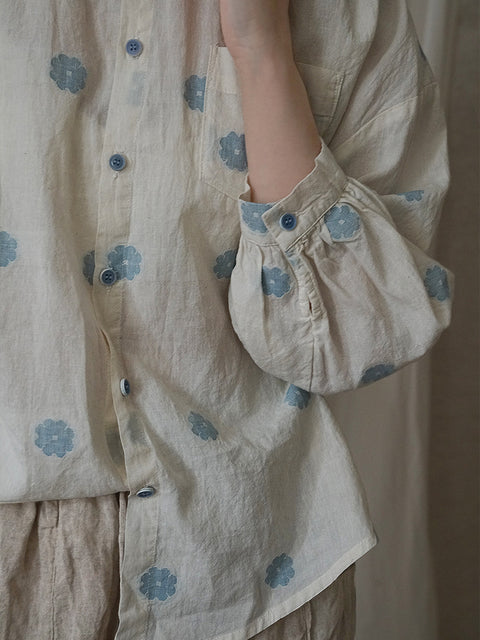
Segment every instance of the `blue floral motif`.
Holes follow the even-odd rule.
[[[267,575],[265,582],[273,588],[275,588],[280,585],[282,586],[286,586],[295,574],[293,567],[293,559],[284,553],[274,559],[267,569]]]
[[[284,402],[292,406],[298,407],[299,409],[303,409],[307,407],[310,399],[310,392],[302,389],[295,385],[291,384],[288,389],[285,396]]]
[[[108,254],[108,264],[115,272],[118,279],[126,278],[131,281],[140,271],[140,264],[142,257],[140,253],[133,246],[117,245],[114,250]]]
[[[73,442],[74,432],[63,420],[55,421],[51,419],[47,419],[42,423],[37,426],[35,430],[37,435],[35,445],[41,449],[47,456],[55,455],[59,457],[64,457],[67,452],[73,450]]]
[[[213,268],[214,271],[218,279],[225,278],[230,278],[235,265],[236,261],[237,250],[228,250],[216,258],[216,263]]]
[[[5,267],[16,259],[16,254],[17,242],[10,234],[5,231],[0,231],[0,266]]]
[[[361,384],[367,384],[372,383],[388,376],[395,372],[395,367],[391,364],[379,364],[369,368],[365,370],[361,378]]]
[[[339,206],[335,205],[325,215],[324,220],[332,239],[336,241],[340,241],[352,238],[360,228],[360,218],[357,212],[348,205],[343,205]]]
[[[167,568],[160,569],[156,567],[152,567],[141,576],[141,581],[140,592],[146,596],[150,600],[157,599],[163,601],[175,594],[176,590],[177,577],[170,572]]]
[[[95,250],[92,250],[84,256],[83,261],[83,274],[91,285],[93,285],[93,277],[95,269]]]
[[[232,130],[228,135],[221,138],[220,143],[221,148],[219,151],[220,157],[229,169],[236,170],[242,172],[247,169],[247,162],[245,141],[245,137],[244,133],[239,136]]]
[[[209,420],[208,420],[199,414],[192,412],[190,412],[188,420],[192,425],[192,432],[206,441],[210,438],[216,441],[218,434],[218,432]]]
[[[410,191],[402,193],[396,195],[403,196],[407,201],[411,202],[416,201],[421,201],[423,197],[424,191],[425,190],[412,190],[414,191]]]
[[[88,73],[80,60],[74,57],[69,57],[62,53],[51,59],[51,65],[50,76],[56,83],[59,88],[63,90],[69,89],[71,93],[76,93],[85,87],[85,80]]]
[[[290,278],[288,274],[277,267],[269,268],[263,265],[262,270],[262,289],[264,294],[268,296],[273,294],[277,297],[281,297],[290,290]]]
[[[427,290],[429,296],[437,299],[441,302],[450,297],[449,285],[446,271],[438,265],[434,265],[433,267],[427,268],[424,280],[424,284]]]
[[[200,77],[196,75],[191,75],[185,82],[185,88],[183,96],[191,110],[199,109],[203,113],[204,105],[204,98],[206,82],[206,77]]]
[[[268,231],[261,217],[264,212],[271,208],[272,204],[259,203],[240,201],[241,203],[242,219],[247,226],[253,231],[259,233],[265,233]]]

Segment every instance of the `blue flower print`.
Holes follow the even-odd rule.
[[[429,296],[437,299],[441,302],[450,297],[449,285],[446,271],[438,265],[434,265],[433,267],[427,268],[424,280],[424,284],[427,290]]]
[[[225,278],[230,278],[235,265],[236,261],[237,250],[228,250],[216,258],[216,263],[213,268],[214,271],[218,279]]]
[[[293,559],[284,553],[276,557],[267,569],[267,575],[265,582],[273,588],[275,588],[280,585],[282,586],[286,586],[295,574],[293,567]]]
[[[388,376],[395,372],[395,367],[391,364],[379,364],[369,368],[365,370],[361,378],[361,384],[367,384],[372,383]]]
[[[141,576],[141,581],[140,592],[146,596],[150,600],[159,599],[157,600],[165,601],[169,597],[175,595],[176,589],[177,577],[171,573],[168,569],[164,568],[160,569],[156,567],[152,567]]]
[[[273,206],[273,204],[267,203],[259,203],[240,201],[241,205],[242,219],[247,226],[253,231],[259,233],[267,233],[267,228],[262,219],[262,214]]]
[[[360,218],[357,212],[347,205],[338,206],[336,205],[325,214],[324,220],[332,239],[336,241],[342,241],[352,238],[360,228]]]
[[[85,81],[87,74],[86,68],[82,65],[80,60],[74,57],[69,57],[62,53],[51,59],[51,65],[50,76],[56,83],[59,88],[63,90],[69,89],[71,93],[76,93],[85,87]]]
[[[228,135],[220,139],[220,144],[221,148],[219,152],[221,158],[228,168],[242,172],[247,169],[247,163],[245,141],[245,137],[244,133],[239,136],[232,130]]]
[[[142,257],[138,251],[133,246],[117,245],[114,250],[108,254],[108,264],[115,272],[118,279],[126,278],[131,281],[140,271],[140,264]]]
[[[198,413],[190,412],[188,420],[192,425],[192,432],[196,435],[200,437],[205,441],[209,439],[216,440],[218,435],[218,432],[212,424],[212,423]]]
[[[185,82],[185,88],[183,96],[191,110],[197,109],[203,112],[204,104],[204,98],[206,82],[206,77],[200,77],[196,75],[191,75]]]
[[[270,268],[263,266],[262,269],[262,289],[264,294],[268,296],[273,294],[277,297],[281,297],[287,293],[290,289],[290,278],[288,274],[277,267]]]
[[[91,285],[93,285],[93,277],[95,269],[95,252],[96,251],[92,250],[84,256],[83,261],[83,274]]]
[[[302,389],[295,385],[291,384],[288,389],[285,396],[284,402],[290,405],[298,408],[303,409],[307,407],[310,399],[310,393],[307,391]]]
[[[51,419],[47,419],[36,427],[36,431],[37,437],[34,444],[41,449],[48,456],[55,455],[59,457],[64,457],[67,452],[73,450],[73,442],[74,432],[63,420],[55,421]]]
[[[10,234],[5,231],[0,231],[0,266],[5,267],[16,259],[16,254],[17,242]]]
[[[413,190],[415,191],[410,191],[402,193],[396,195],[403,196],[407,201],[411,202],[416,201],[421,201],[423,197],[424,191],[422,190]]]

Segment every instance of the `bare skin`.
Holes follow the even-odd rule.
[[[289,0],[219,0],[222,30],[225,43],[234,60],[240,87],[248,164],[248,182],[251,188],[251,201],[264,203],[277,201],[289,194],[296,184],[312,171],[315,165],[314,160],[321,150],[321,140],[318,134],[305,87],[294,61],[288,12]]]
[[[290,44],[290,29],[288,12],[289,0],[219,0],[222,31],[226,45],[234,59],[240,61],[246,61],[250,58],[256,59],[281,47],[288,51]]]

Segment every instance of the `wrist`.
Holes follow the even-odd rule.
[[[288,49],[282,49],[278,47],[274,50],[272,49],[268,50],[264,49],[261,53],[247,55],[240,58],[234,58],[234,61],[241,94],[243,95],[244,91],[252,92],[254,88],[260,91],[262,86],[267,90],[274,87],[277,89],[279,85],[286,82],[290,83],[292,76],[299,73],[292,54]]]
[[[293,51],[289,32],[286,36],[277,38],[273,40],[266,38],[260,45],[247,47],[243,50],[232,55],[238,75],[242,76],[251,76],[263,68],[270,67],[275,64],[294,64]]]

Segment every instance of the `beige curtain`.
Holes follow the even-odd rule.
[[[328,401],[342,428],[367,491],[369,505],[380,543],[357,563],[357,640],[480,640],[478,615],[479,537],[478,529],[479,481],[479,282],[478,251],[479,227],[478,106],[478,0],[408,0],[421,44],[440,83],[448,120],[452,182],[437,235],[434,256],[456,274],[456,291],[452,324],[427,356],[372,386],[330,397]]]

